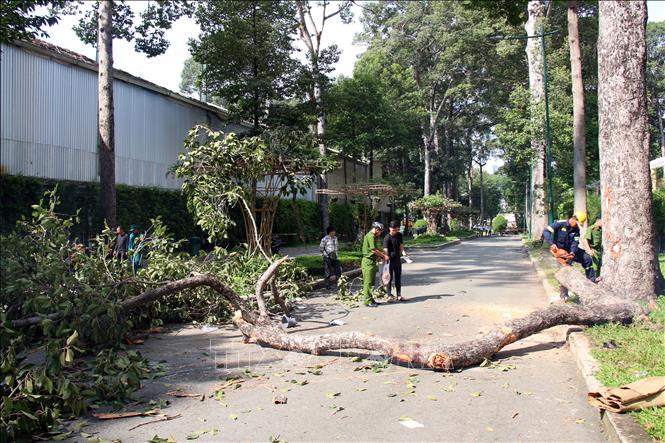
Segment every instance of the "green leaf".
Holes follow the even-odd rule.
[[[69,336],[65,344],[68,346],[74,345],[77,341],[79,336],[78,332],[75,330],[70,337]]]
[[[339,392],[328,392],[327,394],[326,392],[326,397],[331,399],[337,397],[342,394]]]

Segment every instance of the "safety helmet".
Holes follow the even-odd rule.
[[[372,224],[372,228],[376,228],[382,231],[384,231],[384,225],[382,223],[378,222],[373,222]]]
[[[587,219],[587,213],[583,211],[576,211],[574,214],[578,221],[583,224]]]

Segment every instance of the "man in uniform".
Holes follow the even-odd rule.
[[[592,261],[590,256],[583,249],[579,247],[580,237],[580,232],[578,223],[584,223],[588,217],[584,211],[578,211],[567,220],[558,221],[545,228],[543,234],[544,240],[550,244],[550,252],[556,257],[561,265],[568,266],[573,262],[577,262],[582,265],[589,280],[595,282],[596,276],[592,266]],[[562,286],[560,288],[560,297],[564,302],[568,297],[568,289]]]
[[[391,290],[392,284],[394,283],[396,291],[396,301],[402,301],[401,290],[401,274],[402,270],[401,265],[401,256],[406,254],[404,248],[402,232],[400,234],[400,224],[396,221],[391,221],[389,225],[389,233],[384,237],[383,246],[384,253],[389,256],[389,266],[391,279],[387,286],[388,298],[392,297]]]
[[[600,271],[602,264],[602,219],[599,218],[586,232],[584,236],[583,243],[589,254],[591,256],[593,268],[598,280],[600,279]]]
[[[363,282],[363,286],[364,304],[369,307],[377,307],[378,305],[373,298],[372,292],[373,290],[377,271],[376,258],[381,258],[388,262],[390,258],[381,251],[378,240],[379,236],[384,232],[384,225],[378,222],[374,222],[369,232],[364,236],[361,251],[362,252],[361,267]]]

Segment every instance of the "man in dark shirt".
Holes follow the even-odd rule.
[[[396,300],[399,301],[403,300],[401,294],[401,256],[406,255],[403,243],[403,237],[399,230],[399,222],[395,221],[391,221],[389,225],[389,233],[385,236],[383,244],[384,252],[389,258],[389,266],[391,278],[387,288],[388,296],[391,297],[391,288],[393,281],[396,289]]]
[[[116,241],[114,251],[114,255],[117,260],[123,260],[127,257],[128,243],[128,236],[125,232],[124,228],[121,226],[116,227]]]

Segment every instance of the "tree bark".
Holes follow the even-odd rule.
[[[429,141],[427,136],[423,134],[424,166],[424,176],[423,195],[428,197],[431,193],[431,150]]]
[[[98,16],[98,84],[99,154],[100,200],[102,216],[106,224],[113,228],[116,224],[116,198],[115,179],[114,126],[113,81],[113,50],[112,15],[113,1],[109,0],[100,1]]]
[[[473,190],[472,166],[470,162],[467,172],[467,182],[468,202],[468,206],[470,211],[472,210],[473,206],[472,190]],[[469,229],[473,229],[473,216],[471,211],[469,214]]]
[[[532,179],[531,183],[532,195],[531,207],[532,219],[532,239],[541,239],[544,228],[548,225],[548,211],[545,199],[545,151],[546,141],[543,115],[544,101],[544,69],[541,42],[539,38],[528,38],[526,48],[529,70],[529,80],[531,96],[531,116],[533,123],[533,129],[531,138],[532,160]],[[532,37],[538,35],[545,15],[545,2],[541,0],[533,0],[528,2],[528,19],[525,25],[527,36]]]
[[[621,288],[624,297],[635,300],[650,301],[654,300],[659,281],[658,262],[655,249],[655,229],[652,208],[652,198],[649,168],[649,136],[645,82],[647,9],[645,1],[625,2],[599,2],[598,81],[600,175],[602,187],[601,207],[603,216],[603,261],[602,274],[605,284],[612,288]]]
[[[479,164],[479,168],[480,188],[480,218],[482,223],[484,224],[485,220],[484,203],[484,187],[483,168],[484,164],[480,163]]]
[[[288,334],[274,323],[264,323],[260,325],[254,325],[246,321],[239,311],[234,318],[234,324],[238,327],[249,342],[277,349],[318,355],[330,351],[338,351],[356,349],[379,352],[391,359],[392,362],[425,369],[450,370],[479,364],[485,359],[489,359],[502,348],[521,339],[557,325],[567,324],[574,325],[592,325],[610,322],[626,322],[637,316],[645,313],[644,309],[635,302],[623,299],[597,287],[585,279],[581,274],[571,267],[566,267],[557,272],[557,278],[570,287],[580,291],[592,289],[588,292],[579,292],[584,305],[554,305],[534,311],[522,318],[511,320],[496,328],[479,338],[456,344],[425,344],[375,336],[359,332],[350,332],[315,335]]]
[[[573,103],[573,151],[574,173],[573,177],[574,187],[574,211],[586,211],[586,174],[585,119],[584,94],[582,71],[581,53],[579,37],[578,1],[569,1],[567,10],[568,26]]]

